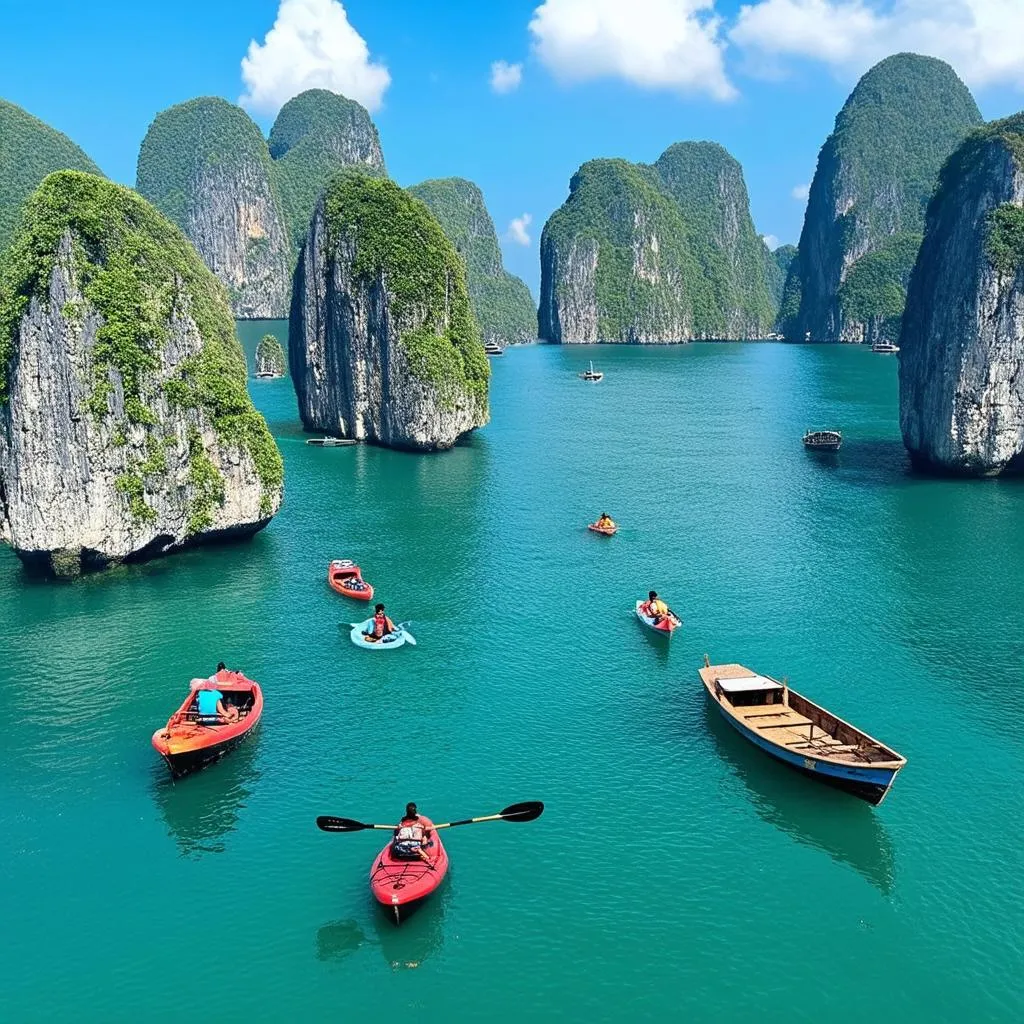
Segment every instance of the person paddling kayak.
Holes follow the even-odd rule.
[[[616,524],[613,519],[609,516],[607,512],[602,512],[599,518],[595,524],[596,527],[602,530],[610,530],[616,528]]]
[[[395,858],[412,860],[418,858],[424,861],[432,871],[433,867],[427,850],[435,845],[432,838],[433,821],[417,813],[417,806],[413,801],[407,804],[405,814],[395,829],[392,844],[392,854]]]
[[[654,620],[655,626],[672,613],[665,602],[660,599],[656,591],[651,590],[647,601],[641,607],[641,611]]]
[[[375,613],[372,621],[368,629],[364,630],[363,634],[369,642],[378,642],[388,635],[396,631],[396,627],[386,613],[384,604],[378,603],[375,607]]]

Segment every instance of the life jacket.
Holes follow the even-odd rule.
[[[419,850],[422,848],[425,836],[425,829],[418,818],[414,821],[409,822],[403,821],[396,830],[392,844],[392,854],[399,859],[419,859]]]
[[[649,603],[649,614],[653,617],[666,616],[669,610],[666,604],[661,599],[656,599]]]
[[[382,612],[374,615],[373,635],[378,638],[382,638],[388,631],[387,621],[388,622],[386,614]]]

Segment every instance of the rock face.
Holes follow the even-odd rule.
[[[466,263],[470,300],[485,341],[508,345],[533,341],[537,332],[536,309],[527,287],[521,279],[505,271],[495,229],[479,187],[462,178],[428,180],[408,190],[426,204]]]
[[[139,153],[136,189],[185,232],[207,264],[227,287],[236,318],[279,318],[287,315],[292,271],[316,202],[331,175],[353,165],[384,174],[384,167],[377,132],[365,109],[355,102],[324,90],[308,90],[290,101],[281,109],[268,142],[245,111],[219,98],[206,97],[180,104],[156,116]]]
[[[430,451],[450,447],[463,435],[488,421],[488,364],[469,302],[463,261],[425,205],[389,181],[351,173],[334,180],[318,203],[294,278],[288,359],[305,429],[399,448]]]
[[[782,245],[771,251],[771,258],[768,266],[767,281],[772,300],[776,309],[777,317],[782,308],[785,291],[785,285],[793,262],[796,258],[798,251],[795,245]]]
[[[266,143],[258,127],[244,111],[220,98],[204,97],[175,106],[159,114],[149,128],[139,153],[136,190],[181,228],[207,264],[227,288],[235,316],[242,318],[270,318],[283,316],[288,303],[289,245]]]
[[[26,204],[25,218],[0,268],[0,533],[31,569],[68,576],[118,562],[147,558],[206,540],[251,535],[266,525],[281,503],[283,473],[280,453],[246,391],[246,368],[224,291],[179,230],[133,192],[92,175],[65,171],[48,176]]]
[[[798,300],[798,311],[787,316],[783,327],[788,340],[863,341],[898,336],[906,288],[923,227],[925,210],[943,163],[981,118],[970,92],[948,65],[934,58],[902,53],[883,60],[861,79],[836,119],[835,129],[822,148],[811,187],[797,259],[792,263],[786,297]],[[862,269],[860,279],[843,292],[858,263],[879,252],[881,256]]]
[[[274,164],[292,244],[296,258],[302,247],[318,198],[332,177],[342,169],[353,168],[368,174],[384,176],[386,171],[377,130],[366,109],[358,103],[343,96],[321,89],[312,89],[297,95],[283,106],[274,122],[269,141],[269,152]]]
[[[962,475],[990,475],[1024,469],[1024,237],[1024,113],[980,128],[961,146],[943,169],[940,185],[930,205],[924,239],[911,280],[900,344],[900,421],[905,445],[917,467]]]
[[[261,339],[255,352],[256,370],[257,376],[272,377],[280,377],[284,375],[286,367],[286,358],[284,350],[277,338],[272,334],[266,334]]]
[[[541,242],[541,293],[539,327],[542,340],[566,343],[616,342],[637,343],[677,342],[700,338],[761,338],[773,328],[774,308],[768,285],[770,253],[753,228],[741,167],[722,147],[712,143],[679,143],[669,148],[654,165],[632,164],[622,160],[596,160],[583,165],[572,179],[568,201],[546,222]]]
[[[0,100],[0,250],[5,248],[13,236],[23,203],[48,174],[63,169],[80,170],[99,175],[100,171],[84,152],[65,136],[13,104]]]

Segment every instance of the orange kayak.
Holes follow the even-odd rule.
[[[354,599],[368,601],[372,599],[374,592],[373,587],[362,578],[360,568],[349,559],[334,560],[330,563],[328,571],[328,584],[337,592]]]
[[[650,629],[662,635],[671,636],[674,631],[682,625],[682,621],[674,612],[669,611],[668,615],[657,622],[642,610],[643,600],[638,600],[635,605],[635,611],[639,620]]]
[[[208,765],[233,749],[255,730],[263,711],[263,695],[259,684],[247,678],[240,672],[221,670],[211,679],[193,680],[191,689],[181,706],[168,721],[166,726],[153,734],[152,745],[164,760],[175,779]],[[220,690],[225,704],[239,709],[238,720],[205,724],[198,719],[198,690]]]
[[[436,830],[432,835],[433,844],[427,851],[430,860],[429,864],[421,859],[410,860],[395,858],[392,853],[392,845],[390,841],[375,859],[370,874],[370,887],[375,898],[383,907],[391,908],[396,925],[417,905],[439,887],[445,876],[449,865],[448,855]],[[420,816],[425,823],[430,820]]]
[[[602,527],[595,523],[591,524],[588,524],[588,530],[606,536],[613,536],[617,532],[618,526],[606,527]]]

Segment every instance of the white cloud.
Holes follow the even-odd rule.
[[[765,244],[769,249],[774,251],[780,244],[778,237],[771,234],[762,235],[762,238]]]
[[[906,50],[947,59],[967,82],[975,87],[999,84],[1024,85],[1024,2],[1020,0],[756,0],[741,7],[736,23],[728,34],[730,41],[761,60],[776,64],[794,56],[821,62],[845,74],[859,74],[885,56]]]
[[[791,194],[792,198],[798,201],[804,202],[808,200],[810,189],[810,184],[800,184],[793,187]]]
[[[491,63],[490,86],[496,93],[503,94],[513,91],[518,88],[522,80],[522,63],[510,64],[502,59]]]
[[[390,83],[390,75],[385,65],[371,62],[367,44],[349,22],[345,8],[339,0],[281,0],[274,25],[267,33],[262,44],[252,41],[241,63],[242,75],[246,90],[240,101],[243,106],[260,113],[274,114],[288,100],[306,89],[323,88],[342,94],[361,103],[372,111],[380,107],[383,95]]]
[[[723,56],[726,43],[720,35],[721,19],[714,15],[715,0],[546,0],[537,7],[529,24],[535,53],[556,77],[570,83],[608,77],[619,78],[641,87],[707,94],[718,100],[732,99],[737,93],[726,75]]]
[[[519,217],[513,218],[509,224],[506,235],[507,239],[520,245],[527,246],[531,243],[531,238],[527,230],[532,221],[532,215],[528,213],[524,213]]]

